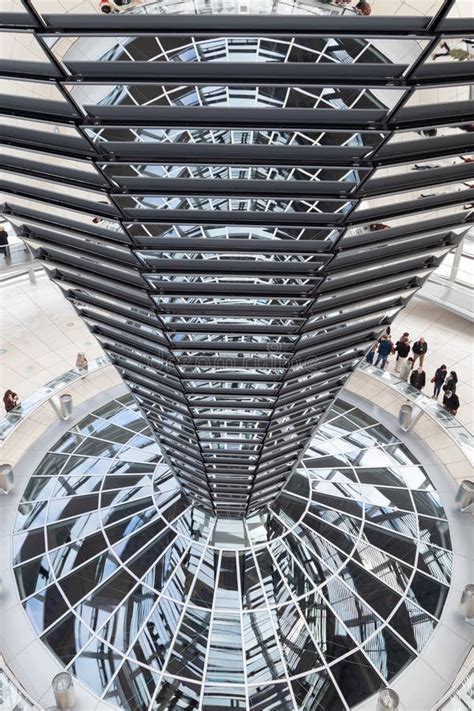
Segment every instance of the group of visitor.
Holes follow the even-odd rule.
[[[426,354],[428,350],[428,343],[424,337],[419,337],[412,345],[408,331],[402,334],[395,344],[391,339],[391,330],[388,326],[377,341],[373,343],[366,357],[366,361],[382,369],[386,368],[389,356],[396,354],[395,366],[394,370],[400,378],[410,383],[410,385],[420,391],[424,388],[427,382],[426,372],[423,367]],[[433,386],[432,398],[437,400],[443,390],[443,405],[451,414],[455,415],[459,409],[460,403],[456,392],[458,379],[455,371],[448,372],[447,366],[443,364],[437,368],[430,381]]]
[[[395,345],[391,339],[391,330],[389,325],[378,340],[374,342],[366,356],[367,362],[385,370],[390,355],[396,354],[395,371],[403,380],[409,381],[411,386],[421,391],[426,386],[426,374],[423,368],[425,356],[428,350],[428,344],[425,338],[421,337],[411,345],[408,331],[404,332]],[[447,367],[443,363],[435,372],[430,381],[433,385],[433,399],[437,400],[442,388],[444,392],[443,405],[451,414],[455,415],[459,407],[459,399],[456,393],[458,379],[455,371],[448,372]],[[4,407],[7,413],[20,405],[19,396],[9,388],[3,396]],[[88,370],[88,359],[83,351],[77,354],[75,366],[84,376]]]

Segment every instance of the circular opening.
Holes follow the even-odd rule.
[[[119,708],[130,711],[130,702],[121,684],[138,684],[136,709],[148,709],[149,701],[141,681],[149,684],[159,703],[178,702],[172,685],[178,684],[191,709],[203,686],[209,698],[219,697],[223,679],[233,680],[226,694],[238,709],[247,688],[253,704],[263,695],[270,699],[277,685],[286,710],[286,698],[293,692],[302,709],[308,692],[324,708],[336,708],[342,696],[351,708],[393,682],[393,678],[417,657],[437,625],[449,587],[451,558],[449,529],[441,502],[425,470],[404,443],[364,411],[338,399],[281,494],[266,511],[243,519],[216,519],[193,506],[173,476],[131,396],[123,396],[92,412],[55,443],[30,479],[19,506],[14,536],[14,566],[21,598],[38,635],[74,676]],[[255,665],[266,670],[268,658],[274,659],[276,679],[255,680]],[[114,658],[119,676],[101,678],[101,659]],[[162,681],[152,673],[157,659],[167,668]],[[320,688],[308,691],[313,674],[323,681]],[[56,688],[72,691],[67,674]],[[358,676],[357,690],[346,680]],[[137,666],[135,653],[145,662]],[[427,584],[434,594],[425,597]]]

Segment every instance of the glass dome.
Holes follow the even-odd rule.
[[[130,395],[106,404],[82,420],[51,448],[30,480],[19,507],[13,539],[15,574],[23,605],[38,635],[70,672],[105,700],[126,710],[212,708],[219,709],[343,709],[351,707],[384,687],[419,654],[438,623],[448,591],[452,558],[449,531],[443,508],[426,471],[397,437],[360,410],[339,399],[303,457],[301,464],[273,505],[246,520],[216,519],[192,506],[168,467]]]

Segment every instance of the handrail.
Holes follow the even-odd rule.
[[[474,667],[472,661],[469,663],[469,654],[465,661],[461,667],[461,671],[458,675],[450,688],[440,700],[436,706],[434,711],[467,711],[472,708],[472,703],[474,695]],[[462,670],[465,666],[465,671]]]
[[[74,368],[58,376],[37,390],[31,395],[23,400],[20,405],[16,407],[0,420],[0,442],[4,443],[5,441],[21,423],[42,405],[56,395],[66,387],[74,383],[89,374],[97,371],[111,364],[110,360],[105,354],[89,362],[87,373],[86,371]]]
[[[42,711],[43,707],[38,704],[25,690],[21,685],[13,673],[6,664],[4,657],[0,653],[0,702],[5,709],[21,709],[25,711]]]
[[[320,3],[316,2],[318,13],[330,16],[331,15],[337,15],[356,14],[354,9],[345,7],[338,5],[333,2],[323,2]],[[134,5],[123,10],[122,13],[141,14],[157,14],[152,10],[156,5],[161,6],[163,3],[158,0],[146,0],[138,5]],[[294,4],[291,0],[287,0],[286,4],[291,8],[293,8]],[[311,9],[311,3],[306,3],[306,8]]]
[[[17,244],[14,244],[9,247],[9,256],[0,261],[0,281],[5,282],[9,279],[20,274],[26,273],[30,274],[36,270],[42,269],[40,262],[33,257],[31,253],[26,251]]]
[[[474,436],[457,419],[429,397],[411,386],[407,382],[391,373],[362,361],[358,369],[403,395],[438,423],[446,432],[461,450],[471,464],[474,464]],[[36,391],[0,420],[0,442],[4,442],[21,423],[44,403],[48,401],[66,387],[84,377],[84,371],[74,368],[58,376]],[[97,371],[111,364],[110,360],[107,356],[103,355],[89,363],[87,374]]]
[[[375,379],[381,381],[386,385],[403,395],[433,419],[441,426],[460,449],[471,464],[474,464],[474,438],[472,434],[456,417],[452,415],[431,398],[415,388],[414,388],[406,381],[389,372],[364,362],[358,366],[358,370],[366,373]]]

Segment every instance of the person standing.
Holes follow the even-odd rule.
[[[432,398],[437,399],[440,393],[443,384],[447,375],[447,369],[446,365],[441,365],[436,371],[431,381],[434,385],[434,388]]]
[[[410,343],[409,336],[408,332],[405,332],[396,343],[395,348],[397,355],[395,367],[395,372],[398,373],[402,364],[403,364],[408,357],[410,350]]]
[[[79,352],[77,355],[76,360],[75,367],[80,370],[84,372],[87,372],[88,368],[88,361],[86,356],[84,352]]]
[[[387,335],[382,335],[379,342],[377,359],[375,365],[377,368],[381,364],[380,366],[383,370],[385,367],[389,356],[393,351],[393,344]]]
[[[389,228],[388,224],[382,223],[373,223],[369,224],[369,231],[371,232],[384,230]]]
[[[367,353],[365,358],[366,362],[372,365],[374,361],[375,353],[377,349],[378,345],[378,341],[375,341]]]
[[[4,392],[3,401],[6,413],[8,413],[20,404],[18,395],[10,389],[9,389]]]
[[[459,399],[456,393],[452,392],[453,391],[447,390],[443,398],[443,406],[451,415],[456,415],[460,405]]]
[[[426,376],[425,372],[421,366],[412,371],[410,378],[410,385],[415,388],[421,391],[424,386],[425,386],[426,382]]]
[[[410,357],[404,361],[400,367],[400,373],[399,371],[400,378],[406,381],[408,381],[411,372],[413,367],[413,358]]]
[[[414,355],[413,359],[415,364],[418,358],[420,367],[422,367],[424,362],[424,358],[426,354],[428,349],[428,345],[424,337],[420,337],[413,345],[412,349]]]
[[[0,252],[2,252],[5,258],[9,256],[9,249],[8,234],[6,230],[3,226],[0,226]]]
[[[108,14],[116,13],[117,11],[110,0],[99,0],[99,10],[101,13]],[[93,222],[100,219],[101,218],[94,218]]]
[[[359,0],[353,8],[356,14],[361,15],[367,16],[371,14],[371,7],[367,1],[368,0]]]
[[[457,375],[455,371],[451,371],[447,377],[443,386],[443,390],[446,392],[449,391],[456,394],[457,385],[458,381]]]

